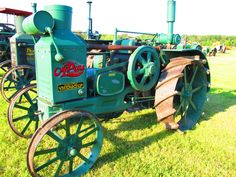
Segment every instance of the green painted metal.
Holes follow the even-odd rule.
[[[54,26],[54,21],[52,17],[48,12],[44,11],[39,11],[29,16],[24,20],[22,25],[24,30],[27,34],[35,35],[36,34],[42,34],[46,32],[46,27],[48,27],[52,29]]]
[[[24,21],[25,17],[23,16],[15,16],[16,34],[10,38],[11,52],[11,56],[12,66],[16,66],[26,64],[33,66],[35,65],[34,46],[34,40],[31,35],[25,33],[22,26],[22,22]]]
[[[51,5],[49,6],[45,6],[45,8],[44,9],[51,14],[55,22],[55,29],[58,30],[67,30],[71,31],[71,24],[72,12],[72,8],[68,6],[56,5]],[[49,25],[48,27],[50,27]]]
[[[31,16],[23,22],[23,26],[29,34],[35,33],[39,34],[46,30],[50,32],[50,36],[46,35],[39,40],[35,46],[36,52],[37,73],[38,93],[40,98],[46,100],[44,101],[48,103],[53,104],[70,100],[82,98],[87,97],[86,69],[86,46],[84,42],[79,38],[74,35],[71,31],[71,18],[72,8],[67,6],[57,5],[53,5],[51,6],[47,6],[44,8],[48,11],[39,11]],[[38,25],[37,17],[35,21],[31,21],[37,16],[37,14],[44,16],[48,19],[40,25]],[[53,32],[53,36],[51,35]]]
[[[130,83],[135,90],[144,91],[150,90],[156,83],[158,79],[160,72],[160,61],[158,55],[158,54],[154,48],[147,46],[141,46],[135,50],[131,55],[129,61],[128,69],[127,74]]]
[[[173,27],[175,20],[176,3],[174,0],[173,0],[168,0],[167,9],[167,16],[168,30],[168,34],[173,34],[174,27]]]
[[[115,95],[120,93],[124,90],[125,82],[125,78],[123,73],[115,71],[108,71],[110,72],[105,72],[98,75],[97,80],[96,86],[98,94],[104,96],[108,96]]]

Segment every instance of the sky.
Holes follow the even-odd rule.
[[[92,6],[91,13],[93,21],[93,30],[95,30],[102,34],[113,34],[115,29],[116,28],[120,30],[154,33],[167,33],[167,27],[166,19],[167,11],[167,0],[110,0],[92,0]],[[236,35],[236,1],[234,0],[176,0],[176,21],[174,25],[174,33],[185,34],[208,35],[212,34],[227,35]],[[82,31],[86,32],[88,28],[88,7],[87,0],[11,0],[0,0],[0,7],[5,7],[31,11],[31,3],[37,3],[37,10],[43,10],[45,5],[59,4],[71,6],[73,8],[72,25],[72,31]],[[6,16],[0,13],[0,22],[6,22]],[[13,17],[9,17],[9,21],[13,22]]]

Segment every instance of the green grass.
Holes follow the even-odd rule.
[[[162,176],[211,177],[235,177],[236,175],[236,71],[236,51],[231,51],[224,54],[219,54],[215,57],[210,57],[209,62],[212,78],[212,87],[211,91],[208,95],[209,99],[205,107],[205,111],[199,123],[194,129],[183,134],[178,132],[166,131],[161,124],[157,124],[155,112],[151,109],[133,113],[125,114],[118,118],[102,124],[104,128],[104,141],[102,150],[99,158],[93,168],[84,176],[110,176],[118,177],[129,176],[140,177],[144,176],[150,177]],[[0,120],[1,127],[0,136],[0,176],[9,177],[15,176],[24,177],[29,176],[26,165],[26,156],[29,140],[22,139],[13,134],[7,123],[6,114],[7,104],[0,98],[1,115]]]

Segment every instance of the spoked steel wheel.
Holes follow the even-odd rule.
[[[4,75],[11,67],[11,60],[7,60],[0,63],[0,71],[3,72]]]
[[[208,84],[207,77],[207,68],[202,64],[201,60],[196,60],[189,58],[181,57],[172,59],[172,60],[162,72],[159,83],[157,84],[155,96],[155,104],[157,117],[165,124],[167,129],[179,129],[183,131],[188,130],[193,128],[199,119],[203,111],[204,103],[205,103]],[[177,118],[178,122],[176,124],[174,119]]]
[[[65,111],[57,114],[53,116],[44,123],[35,133],[32,138],[28,148],[27,158],[27,162],[28,168],[32,176],[80,176],[88,171],[93,165],[97,159],[99,155],[102,146],[103,138],[102,128],[99,122],[94,115],[88,112],[77,110],[72,110],[70,111]]]
[[[38,115],[37,98],[36,84],[33,84],[26,87],[21,90],[14,96],[9,105],[7,114],[8,120],[10,127],[18,136],[26,138],[30,138],[37,129],[40,123]]]
[[[28,85],[33,81],[35,80],[35,72],[33,67],[26,65],[20,65],[22,66],[17,66],[10,69],[3,77],[0,84],[1,86],[1,90],[0,90],[3,97],[7,102],[11,102],[10,101],[17,92],[18,91]]]

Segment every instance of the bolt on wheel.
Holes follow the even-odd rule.
[[[0,84],[1,85],[1,89],[0,91],[4,99],[8,102],[12,99],[17,92],[18,91],[28,85],[33,81],[35,80],[35,72],[33,67],[26,65],[20,65],[22,66],[17,66],[10,69],[3,77]]]
[[[14,96],[9,105],[7,113],[8,122],[10,126],[14,133],[16,133],[18,136],[26,138],[30,138],[37,129],[38,128],[40,123],[38,115],[37,99],[37,95],[36,84],[32,84],[22,89]]]
[[[88,171],[93,165],[97,159],[99,155],[102,146],[103,138],[102,128],[99,122],[94,115],[90,113],[85,111],[75,110],[65,111],[57,114],[53,116],[44,123],[35,133],[32,138],[28,148],[27,158],[27,162],[28,168],[32,176],[80,176]]]

